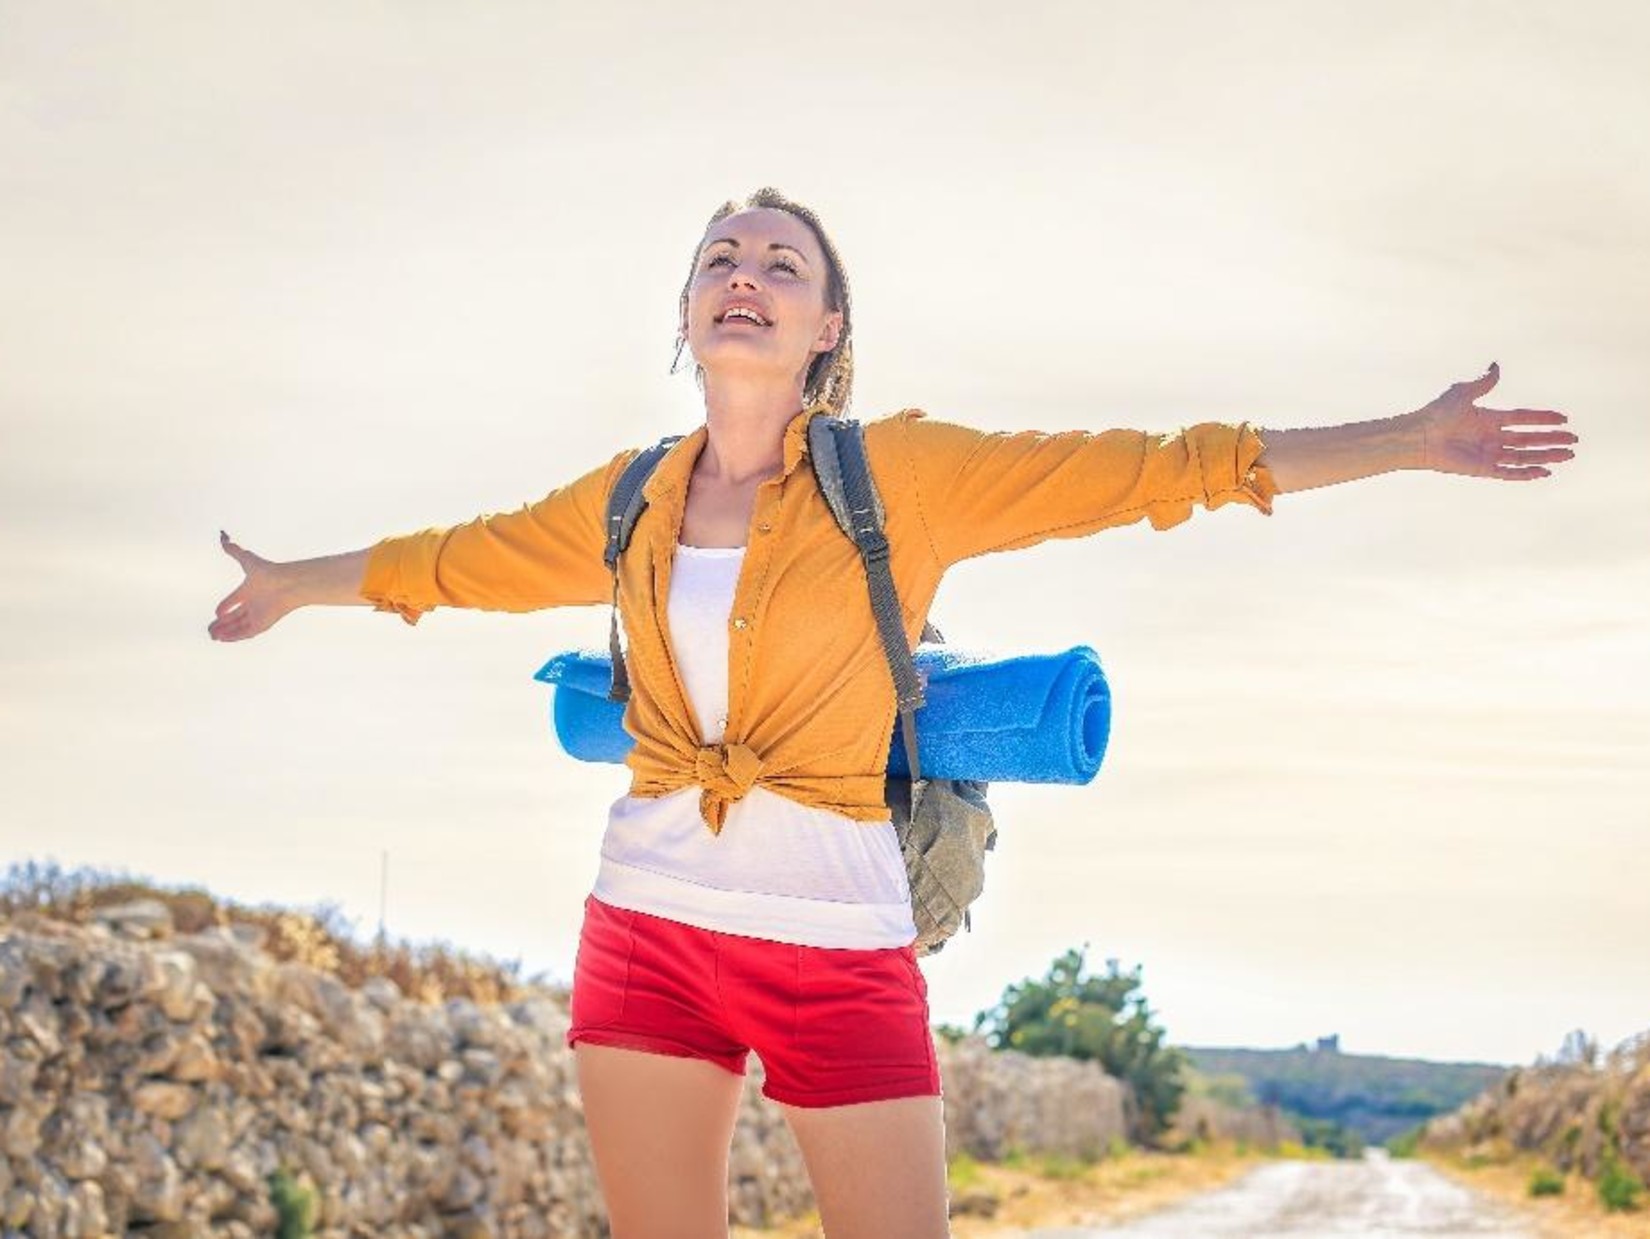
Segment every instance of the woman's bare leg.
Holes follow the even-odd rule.
[[[943,1104],[940,1096],[923,1096],[824,1108],[780,1106],[802,1151],[827,1239],[944,1239],[949,1235]]]
[[[581,1041],[574,1046],[579,1087],[598,1176],[611,1221],[613,1239],[725,1239],[728,1234],[728,1153],[743,1089],[743,1078],[709,1061],[596,1045]]]

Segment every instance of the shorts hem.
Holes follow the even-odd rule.
[[[762,1095],[772,1101],[801,1108],[822,1108],[923,1096],[943,1096],[943,1088],[937,1087],[931,1077],[923,1076],[903,1082],[877,1086],[866,1086],[807,1094],[794,1094],[787,1090],[774,1090],[763,1084]]]
[[[675,1057],[696,1059],[710,1063],[738,1076],[745,1076],[747,1072],[745,1062],[740,1062],[736,1065],[727,1059],[703,1053],[675,1041],[658,1037],[611,1030],[596,1029],[585,1031],[570,1031],[565,1038],[567,1048],[571,1049],[579,1041],[616,1048],[630,1049]]]

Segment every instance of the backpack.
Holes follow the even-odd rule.
[[[913,712],[924,704],[925,681],[917,671],[906,640],[897,594],[888,564],[889,545],[883,531],[885,514],[864,450],[862,423],[821,413],[808,421],[809,457],[820,488],[841,530],[854,541],[865,566],[873,611],[894,681],[910,777],[886,776],[885,792],[905,864],[918,936],[914,945],[918,957],[937,953],[960,927],[972,932],[970,906],[983,890],[985,852],[996,848],[996,829],[983,780],[923,778],[921,771]],[[613,678],[608,700],[628,701],[630,690],[619,641],[617,564],[620,553],[628,547],[635,523],[647,505],[641,489],[657,464],[682,435],[672,435],[643,450],[621,474],[608,501],[604,561],[614,578],[610,647]],[[944,643],[939,630],[926,621],[919,641]]]

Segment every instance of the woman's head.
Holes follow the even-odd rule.
[[[851,311],[848,278],[837,251],[813,211],[766,186],[745,198],[724,202],[712,216],[701,239],[680,298],[679,343],[690,347],[702,385],[707,368],[732,378],[742,375],[799,380],[804,404],[823,403],[835,414],[846,410],[852,388]],[[724,317],[728,308],[747,304],[765,321],[757,324],[739,315]]]

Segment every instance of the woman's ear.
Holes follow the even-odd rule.
[[[836,311],[828,316],[819,336],[820,352],[828,352],[835,348],[840,337],[844,318],[842,311]]]

